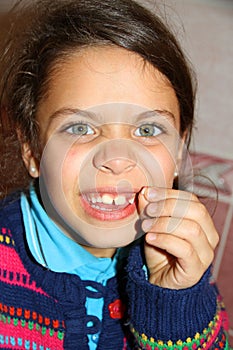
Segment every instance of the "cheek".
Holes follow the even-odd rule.
[[[81,165],[83,161],[84,157],[81,152],[76,152],[78,151],[74,149],[70,149],[72,150],[68,151],[62,164],[61,174],[62,180],[62,187],[66,194],[73,191],[77,188],[77,182],[79,177]]]
[[[169,153],[169,149],[163,146],[155,147],[153,151],[154,158],[156,159],[157,166],[157,170],[154,174],[155,181],[155,185],[163,187],[166,187],[171,188],[173,184],[175,168],[176,168],[176,159],[175,155],[170,152]]]
[[[91,157],[93,146],[87,145],[89,146],[79,145],[73,145],[66,153],[64,159],[62,163],[61,173],[62,183],[62,188],[66,195],[70,197],[75,196],[89,183],[93,181],[92,178],[96,176],[93,168],[92,155]]]

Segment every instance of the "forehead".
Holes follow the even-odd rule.
[[[139,55],[120,48],[112,47],[96,47],[84,49],[58,61],[52,68],[49,79],[48,88],[46,96],[39,105],[38,112],[38,119],[44,118],[63,108],[78,108],[84,110],[97,106],[112,103],[125,103],[134,104],[150,110],[156,109],[167,110],[174,114],[177,119],[179,119],[179,110],[178,101],[175,92],[170,83],[162,74],[151,65],[143,60]]]

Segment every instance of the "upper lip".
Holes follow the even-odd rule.
[[[88,195],[99,196],[97,195],[103,196],[104,194],[108,194],[113,196],[122,195],[126,197],[127,199],[130,198],[140,192],[141,188],[139,189],[126,188],[108,187],[100,187],[102,188],[89,189],[85,189],[87,190],[80,191],[81,195]]]
[[[100,188],[87,189],[80,191],[81,193],[86,194],[90,193],[97,194],[102,194],[106,193],[113,194],[134,194],[138,193],[141,189],[141,188],[138,189],[130,187],[98,187]]]

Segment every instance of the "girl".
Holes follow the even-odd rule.
[[[189,144],[193,124],[194,92],[190,71],[177,41],[159,18],[132,0],[53,0],[38,0],[29,4],[19,3],[3,21],[1,48],[1,77],[2,187],[0,251],[0,348],[5,349],[194,349],[200,348],[215,349],[228,348],[225,330],[225,315],[216,287],[210,283],[210,268],[219,237],[205,208],[191,192],[175,188],[174,179],[183,175],[188,156],[184,146]],[[21,162],[17,153],[19,149],[22,157]]]

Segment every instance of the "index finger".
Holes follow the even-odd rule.
[[[169,198],[174,199],[179,199],[187,201],[189,200],[192,201],[197,202],[199,201],[196,195],[190,192],[181,190],[177,190],[168,188],[156,187],[143,187],[142,191],[140,192],[145,198],[148,202],[154,202],[167,199]]]

